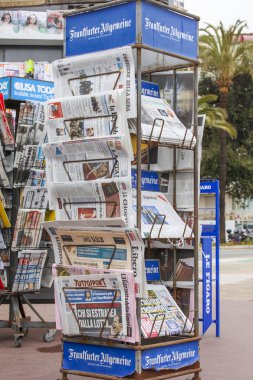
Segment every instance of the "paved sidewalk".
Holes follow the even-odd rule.
[[[203,371],[201,376],[202,380],[252,380],[253,329],[251,324],[253,313],[253,295],[251,300],[223,300],[221,306],[221,338],[215,338],[215,326],[211,327],[201,342],[201,363]],[[46,330],[40,329],[30,329],[29,333],[24,339],[23,346],[19,348],[14,347],[13,332],[11,329],[0,329],[0,356],[1,360],[0,375],[0,380],[55,380],[60,378],[59,370],[61,361],[60,342],[60,333],[56,334],[54,342],[50,343],[43,342],[43,335]],[[53,312],[53,305],[36,305],[43,316],[48,316],[47,320],[52,320]],[[76,380],[83,377],[69,376],[69,380]],[[5,312],[2,310],[0,316],[2,319]]]

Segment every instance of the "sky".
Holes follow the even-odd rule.
[[[245,28],[244,33],[253,33],[253,0],[184,0],[184,7],[188,12],[196,15],[201,18],[200,23],[200,27],[203,27],[205,22],[209,23],[217,27],[221,20],[226,28],[231,25],[235,24],[236,20],[239,19],[247,22],[248,29]]]

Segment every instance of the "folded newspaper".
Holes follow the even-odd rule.
[[[72,57],[70,57],[53,62],[53,75],[55,86],[55,97],[65,97],[90,94],[101,92],[108,90],[121,89],[125,90],[124,108],[127,112],[127,118],[132,118],[136,117],[136,99],[135,70],[133,56],[131,47],[128,46],[115,49]]]
[[[182,220],[178,215],[169,202],[165,196],[165,195],[159,192],[154,192],[142,191],[142,207],[141,212],[142,230],[141,228],[143,238],[149,238],[174,239],[188,238],[192,237],[192,231]],[[136,214],[137,211],[137,194],[136,190],[133,190],[133,209]],[[136,215],[134,215],[135,219],[136,221]]]
[[[46,134],[45,121],[45,103],[40,102],[28,101],[25,103],[21,103],[18,121],[16,141],[17,146],[16,150],[20,151],[24,145],[36,145],[43,144],[45,139]]]
[[[176,303],[166,287],[163,285],[147,285],[148,293],[148,298],[142,299],[141,302],[141,331],[144,338],[151,338],[169,335],[180,335],[186,333],[191,333],[193,329],[192,323],[185,316]]]
[[[27,209],[23,209],[19,208],[18,213],[14,230],[12,244],[12,250],[16,250],[24,248],[36,248],[39,246],[42,230],[43,227],[41,225],[44,220],[45,210]]]
[[[18,253],[18,262],[12,289],[13,292],[21,292],[28,291],[26,292],[36,291],[40,290],[41,285],[41,281],[43,269],[46,261],[47,254],[47,250],[23,250]]]
[[[130,149],[130,140],[124,105],[125,90],[113,90],[89,95],[52,99],[47,102],[47,110],[46,119],[48,142],[55,142],[93,137],[100,137],[114,135],[125,135],[129,140],[128,145]]]
[[[104,227],[88,227],[84,226],[78,221],[65,222],[58,221],[44,223],[44,226],[51,238],[54,250],[55,260],[56,264],[63,265],[68,265],[83,266],[98,269],[132,270],[134,274],[135,288],[136,297],[142,297],[146,295],[146,283],[144,259],[144,245],[141,237],[137,229],[129,229],[117,227],[106,228]]]
[[[141,116],[142,138],[143,140],[154,141],[171,145],[181,146],[193,148],[196,144],[196,140],[192,132],[183,125],[165,99],[149,97],[150,96],[141,96],[141,102],[142,112]],[[133,131],[137,132],[136,127],[136,123],[130,123],[131,127]]]
[[[67,335],[84,335],[102,338],[123,339],[127,336],[126,312],[125,303],[125,295],[123,285],[120,274],[103,274],[98,274],[66,276],[58,276],[56,286],[60,294],[60,303],[59,305],[61,309],[63,333]]]
[[[75,266],[53,266],[53,273],[55,281],[55,291],[56,315],[57,329],[62,329],[61,313],[60,306],[64,302],[64,298],[63,301],[60,296],[58,278],[62,278],[66,276],[72,276],[72,278],[77,275],[85,275],[104,274],[108,274],[112,275],[116,274],[116,273],[120,275],[124,291],[125,300],[126,322],[127,332],[125,336],[123,335],[115,337],[115,339],[125,340],[125,342],[134,343],[139,340],[139,332],[137,320],[136,315],[136,302],[134,290],[134,281],[133,272],[129,271],[115,271],[111,270],[109,271],[96,269],[92,269],[87,267],[79,266]],[[86,315],[88,322],[92,316]],[[92,313],[95,314],[95,311]]]
[[[24,189],[21,203],[21,207],[25,209],[47,209],[48,205],[48,193],[46,188],[40,187],[26,186]]]
[[[131,157],[122,135],[108,138],[100,138],[89,140],[81,140],[64,142],[47,144],[44,148],[46,159],[46,166],[49,182],[89,181],[93,180],[109,178],[126,177],[130,178],[131,172]]]
[[[122,217],[127,225],[132,228],[133,224],[133,217],[131,208],[132,204],[131,183],[131,179],[123,179],[123,180],[115,178],[113,181],[109,179],[99,180],[86,182],[80,181],[79,182],[75,181],[67,183],[52,183],[48,182],[49,202],[50,209],[56,209],[56,220],[67,220],[98,219]]]

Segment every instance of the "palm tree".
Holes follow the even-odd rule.
[[[227,95],[230,90],[231,85],[235,76],[249,69],[250,54],[252,50],[253,44],[246,42],[241,42],[240,37],[246,25],[245,21],[237,20],[236,23],[225,30],[221,21],[217,28],[209,24],[201,31],[205,33],[200,36],[200,49],[201,69],[212,77],[218,88],[219,94],[219,103],[221,108],[227,111]],[[221,242],[225,242],[225,201],[226,179],[227,160],[226,137],[226,131],[221,128],[220,133],[219,173],[220,185],[220,228]]]

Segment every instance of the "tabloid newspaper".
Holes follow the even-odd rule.
[[[77,266],[57,266],[53,265],[53,274],[55,279],[56,309],[56,315],[58,316],[56,320],[57,324],[57,329],[62,329],[60,309],[60,304],[62,301],[59,290],[58,281],[58,276],[69,276],[82,275],[107,274],[113,275],[117,273],[120,275],[124,291],[125,300],[126,322],[127,328],[127,332],[126,336],[121,336],[120,339],[130,343],[134,343],[139,340],[139,332],[137,320],[136,315],[136,302],[134,288],[134,281],[133,272],[129,271],[118,271],[111,270],[109,271]]]
[[[101,137],[113,135],[125,135],[129,149],[131,148],[129,132],[126,117],[126,113],[124,109],[124,102],[125,94],[124,90],[113,90],[100,93],[96,93],[92,95],[87,95],[52,99],[47,102],[47,108],[46,119],[48,142],[55,142],[88,138]]]
[[[136,117],[136,99],[135,70],[133,56],[131,47],[125,47],[73,57],[63,59],[53,62],[53,74],[55,85],[55,97],[64,97],[91,94],[116,89],[125,89],[125,104],[121,111],[126,110],[127,114],[127,118],[132,118]]]
[[[47,250],[23,250],[18,253],[18,262],[12,289],[13,292],[21,292],[28,291],[26,292],[36,291],[40,290],[41,284],[41,279],[44,266],[46,261],[47,255]]]
[[[23,248],[37,248],[39,244],[42,231],[42,227],[41,225],[44,220],[45,210],[27,209],[23,209],[19,208],[18,213],[14,230],[12,244],[12,249],[17,250]]]
[[[173,145],[189,147],[193,148],[196,144],[196,140],[191,131],[191,130],[186,128],[177,117],[175,113],[165,99],[157,98],[146,96],[141,96],[142,108],[141,120],[142,130],[142,140],[160,141],[159,142]],[[132,129],[136,132],[136,125],[131,125]]]
[[[45,174],[45,157],[42,146],[37,145],[25,145],[21,152],[16,152],[14,167],[16,169],[16,174],[14,180],[14,187],[22,187],[26,185],[31,186],[35,186],[40,184],[35,184],[35,181],[32,181],[33,177],[34,179],[38,178],[34,176],[33,170],[44,170]]]
[[[125,295],[123,285],[120,274],[93,274],[89,275],[58,276],[56,286],[60,294],[60,305],[61,309],[63,333],[67,335],[82,335],[118,339],[127,336],[126,312],[125,307]]]
[[[165,285],[147,285],[148,293],[148,297],[141,300],[141,331],[144,338],[151,338],[168,335],[180,335],[184,333],[190,333],[192,330],[192,324],[186,317],[180,309],[167,289]]]
[[[16,141],[17,146],[16,150],[20,151],[24,145],[39,145],[44,143],[45,138],[46,134],[45,121],[45,103],[32,101],[28,101],[25,103],[21,103],[18,121]]]
[[[47,144],[44,148],[46,159],[46,167],[48,175],[48,182],[54,182],[85,181],[98,180],[108,178],[126,177],[130,178],[131,172],[131,163],[129,154],[123,136],[116,136],[109,139],[104,138],[88,140],[81,140],[58,143]]]
[[[122,217],[129,228],[133,226],[133,219],[131,207],[132,203],[131,180],[126,178],[125,180],[117,179],[115,177],[114,181],[108,179],[85,182],[75,181],[68,183],[48,183],[49,201],[49,207],[56,210],[56,220],[72,220],[91,219],[95,218],[98,219]]]
[[[137,297],[142,297],[146,295],[146,281],[144,259],[144,244],[138,230],[136,229],[129,229],[118,227],[106,228],[102,226],[87,227],[79,222],[74,221],[68,222],[57,221],[44,223],[44,226],[51,238],[54,250],[55,260],[56,264],[63,265],[70,265],[83,266],[98,269],[132,270],[134,274],[135,288],[135,293]],[[103,221],[104,226],[107,222]]]
[[[38,188],[30,186],[25,186],[22,198],[21,207],[25,209],[47,209],[48,203],[48,192],[46,188],[42,188],[38,187]]]
[[[145,238],[153,238],[170,239],[175,238],[179,239],[192,237],[192,231],[181,219],[163,194],[159,192],[154,192],[142,191],[142,210],[141,214],[142,224],[142,236]],[[136,201],[137,193],[134,189],[133,192],[133,209],[136,214],[137,209],[137,205]]]

